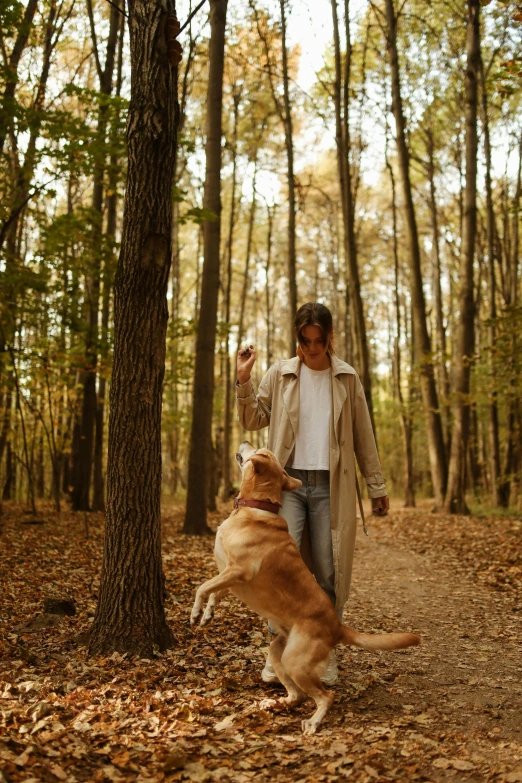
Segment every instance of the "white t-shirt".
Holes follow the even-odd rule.
[[[331,368],[319,371],[314,371],[302,363],[300,370],[300,380],[299,421],[292,464],[291,468],[305,470],[329,470],[330,456],[329,452],[331,405]]]

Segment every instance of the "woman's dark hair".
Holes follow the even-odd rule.
[[[319,303],[310,302],[301,306],[296,313],[294,321],[294,336],[300,344],[303,342],[302,331],[305,327],[311,325],[318,326],[321,330],[323,337],[328,340],[328,353],[334,354],[333,335],[333,321],[331,312],[326,306]]]

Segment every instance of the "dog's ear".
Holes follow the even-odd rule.
[[[301,480],[292,477],[284,470],[284,476],[282,488],[283,491],[292,491],[296,490],[302,486]]]
[[[249,461],[251,462],[255,473],[263,473],[268,466],[269,461],[268,456],[269,455],[256,453],[251,456]]]

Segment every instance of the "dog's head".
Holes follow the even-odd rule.
[[[293,491],[299,488],[303,482],[288,475],[272,452],[267,449],[256,450],[248,441],[244,441],[236,454],[236,460],[242,472],[241,495],[261,499],[261,495],[275,503],[280,503],[282,491]]]

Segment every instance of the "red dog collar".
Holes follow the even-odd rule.
[[[247,499],[236,497],[234,500],[234,508],[237,509],[241,506],[246,507],[255,508],[267,511],[276,514],[279,512],[280,505],[269,501],[258,500],[252,499]]]

